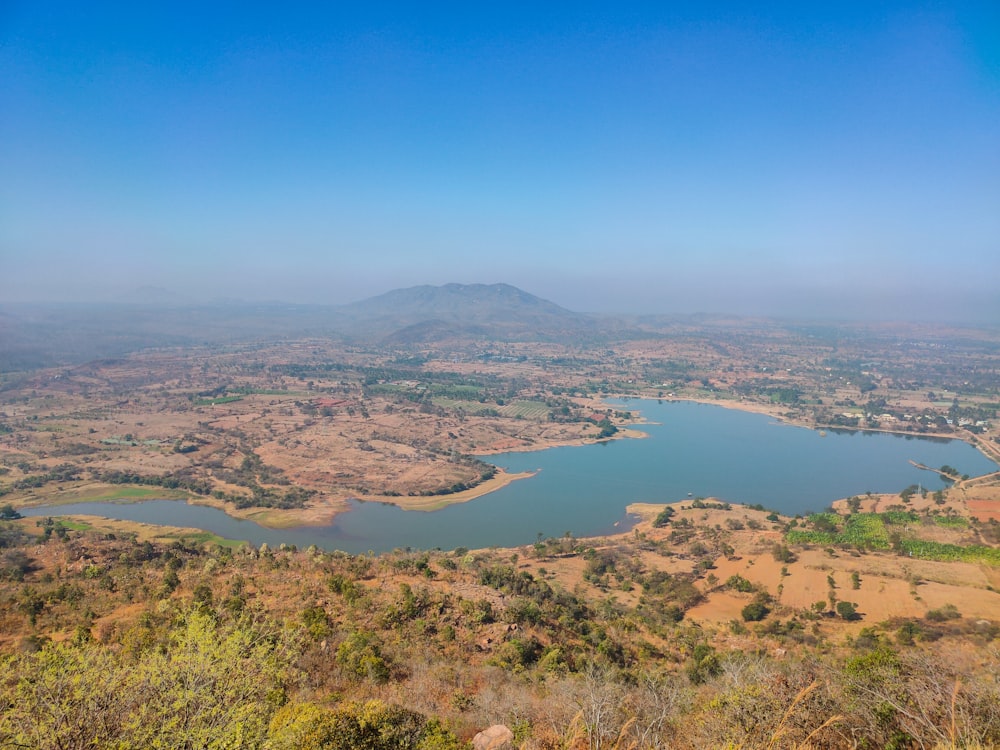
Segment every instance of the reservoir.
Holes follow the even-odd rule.
[[[441,549],[519,546],[532,543],[540,536],[588,536],[612,532],[627,523],[625,507],[632,502],[665,503],[710,496],[734,503],[759,504],[786,514],[820,511],[836,499],[871,492],[898,492],[913,484],[932,491],[946,486],[937,474],[913,467],[912,461],[936,468],[946,464],[972,476],[998,470],[998,466],[969,444],[960,441],[864,432],[815,431],[780,423],[765,415],[692,402],[612,401],[613,407],[640,413],[650,423],[640,426],[649,438],[615,440],[597,444],[490,456],[485,459],[511,472],[537,471],[536,475],[469,502],[431,512],[405,511],[387,504],[351,502],[351,510],[338,516],[330,526],[274,530],[230,517],[217,509],[164,500],[129,503],[85,503],[24,509],[25,516],[86,514],[158,524],[199,528],[226,537],[275,546],[282,543],[342,550],[350,553],[381,552],[396,548]]]

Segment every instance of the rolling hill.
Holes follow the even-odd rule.
[[[547,340],[592,333],[598,329],[597,320],[572,311],[507,284],[451,284],[440,286],[425,285],[396,290],[336,309],[344,317],[345,334],[376,336],[390,343],[404,344],[469,336],[516,340]]]

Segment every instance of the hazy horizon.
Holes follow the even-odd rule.
[[[583,3],[568,9],[389,4],[372,9],[34,4],[14,2],[0,13],[0,302],[115,301],[152,286],[198,302],[226,299],[344,305],[403,286],[506,282],[572,310],[599,313],[712,313],[790,317],[1000,323],[1000,6],[986,2],[961,4],[901,3],[747,9],[745,4],[607,7]]]

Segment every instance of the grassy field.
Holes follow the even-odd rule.
[[[244,397],[241,395],[231,395],[212,398],[198,398],[193,401],[194,406],[201,406],[223,404],[231,403],[241,401]]]
[[[209,532],[201,531],[195,532],[186,532],[170,533],[162,535],[164,539],[175,539],[190,544],[201,546],[209,544],[230,548],[238,548],[246,545],[245,541],[228,539]]]
[[[189,498],[189,494],[182,490],[153,487],[123,487],[89,483],[67,488],[56,493],[42,494],[31,500],[30,505],[61,505],[82,502],[128,502],[155,499],[170,499],[185,500]]]

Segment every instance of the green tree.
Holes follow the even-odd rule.
[[[88,640],[51,644],[34,653],[9,656],[0,663],[0,704],[9,708],[0,714],[0,744],[13,747],[52,748],[211,748],[262,747],[273,713],[285,700],[287,689],[298,681],[299,673],[293,665],[301,646],[289,630],[270,630],[247,621],[221,627],[212,616],[194,609],[183,616],[163,644],[152,643],[135,651],[128,649],[114,650]]]
[[[374,635],[363,631],[355,631],[348,636],[338,647],[336,654],[336,661],[345,672],[357,678],[368,679],[377,683],[384,683],[388,681],[390,674],[389,665],[383,656],[379,645]]]
[[[744,621],[759,621],[764,619],[769,613],[769,609],[762,602],[754,601],[744,607],[741,611],[741,615]]]
[[[11,504],[6,504],[0,507],[0,520],[14,520],[19,519],[23,516],[16,510],[15,510]]]
[[[669,506],[663,508],[655,518],[652,525],[657,528],[658,528],[668,525],[675,512],[673,508]]]
[[[846,601],[839,601],[836,605],[836,612],[845,620],[854,620],[859,619],[855,603]]]

